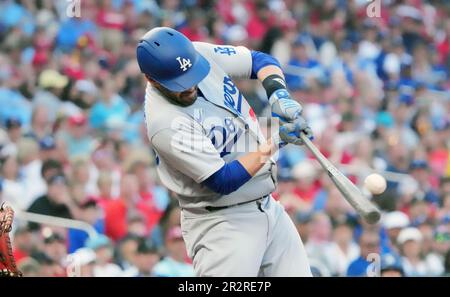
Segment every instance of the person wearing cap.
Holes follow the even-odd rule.
[[[399,234],[402,229],[408,227],[410,223],[409,217],[404,213],[400,211],[395,211],[387,213],[383,216],[382,227],[386,230],[389,241],[389,248],[392,253],[398,253],[396,244],[397,242],[397,238]]]
[[[93,276],[98,277],[118,277],[124,275],[122,270],[116,263],[112,263],[113,255],[113,247],[112,243],[110,239],[104,235],[99,234],[96,236],[94,236],[88,239],[86,243],[86,247],[91,249],[95,252],[96,256],[96,260],[95,265],[93,271]]]
[[[439,197],[437,192],[433,188],[430,183],[431,179],[430,168],[427,160],[421,159],[416,159],[411,161],[409,168],[409,173],[418,183],[421,191],[423,191],[425,195],[424,198],[425,201],[437,204],[439,201]]]
[[[137,247],[134,256],[134,268],[129,268],[125,273],[126,276],[139,277],[154,277],[153,271],[155,266],[158,262],[160,260],[160,256],[157,249],[155,245],[144,238],[139,238],[137,243]]]
[[[68,85],[69,81],[68,77],[61,74],[57,71],[52,69],[47,69],[42,71],[38,78],[38,89],[34,96],[33,101],[34,106],[43,106],[47,109],[50,120],[54,121],[60,109],[61,105],[63,92],[64,88]]]
[[[40,160],[45,161],[51,159],[56,159],[56,160],[60,159],[60,157],[55,139],[54,137],[50,136],[46,136],[39,141],[40,153]]]
[[[391,254],[385,254],[381,256],[380,271],[380,276],[383,277],[403,277],[404,273],[401,261],[399,257],[395,255]]]
[[[312,214],[309,212],[301,211],[297,211],[294,215],[294,223],[300,235],[300,236],[305,244],[309,241],[308,240],[311,228]]]
[[[66,239],[61,233],[51,230],[47,234],[44,229],[42,233],[44,246],[43,244],[42,250],[48,257],[52,259],[55,263],[62,264],[65,257],[67,256]]]
[[[67,273],[69,277],[94,277],[94,271],[96,260],[96,253],[92,249],[85,247],[87,248],[81,248],[67,257],[65,262],[66,266]]]
[[[166,277],[191,277],[195,276],[192,264],[187,263],[186,260],[187,256],[185,242],[184,244],[181,228],[178,226],[174,226],[168,230],[165,241],[166,245],[166,254],[164,258],[154,267],[153,273],[155,276]]]
[[[8,133],[8,137],[10,142],[15,143],[17,143],[22,136],[22,122],[19,118],[15,117],[10,117],[6,119],[5,123],[5,127]]]
[[[440,275],[443,271],[443,263],[438,260],[429,257],[423,254],[422,247],[423,236],[419,229],[412,227],[408,227],[401,231],[398,236],[397,241],[402,257],[402,266],[406,276],[435,276]]]
[[[10,117],[6,119],[5,123],[5,127],[7,132],[8,138],[8,142],[2,149],[2,154],[16,154],[17,152],[17,144],[21,138],[23,133],[22,128],[22,121],[17,117]]]
[[[84,79],[80,80],[77,80],[74,86],[74,88],[76,92],[72,98],[72,101],[79,107],[84,110],[91,108],[92,106],[95,102],[97,98],[98,91],[96,86],[93,81],[89,80],[85,80]]]
[[[291,90],[303,90],[311,88],[315,82],[316,76],[314,73],[321,71],[320,64],[314,59],[310,57],[309,49],[309,44],[312,42],[308,36],[300,35],[294,40],[292,49],[291,58],[287,65],[289,66],[302,72],[295,75],[288,73],[285,76],[287,84]]]
[[[94,142],[92,137],[89,133],[89,126],[87,117],[83,113],[79,113],[68,117],[66,129],[60,132],[59,139],[65,143],[66,149],[67,154],[71,157],[79,155],[89,155],[93,151],[94,147]]]

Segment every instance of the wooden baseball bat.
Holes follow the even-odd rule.
[[[309,139],[304,133],[300,133],[300,137],[304,143],[321,165],[343,196],[364,219],[364,220],[370,224],[375,224],[380,220],[381,214],[379,209],[365,197],[360,190],[325,157]]]

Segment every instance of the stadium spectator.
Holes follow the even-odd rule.
[[[31,231],[27,226],[22,226],[24,227],[19,227],[15,230],[14,234],[13,243],[14,248],[13,249],[13,254],[17,262],[20,263],[23,259],[27,259],[30,255],[32,251],[36,248],[35,243],[33,239],[33,235]]]
[[[29,212],[41,214],[63,218],[73,218],[73,214],[75,211],[76,206],[69,196],[67,185],[67,179],[62,175],[56,175],[49,178],[47,184],[48,188],[47,193],[40,197],[35,200],[28,209]],[[33,223],[32,226],[37,227]]]
[[[181,228],[179,226],[175,226],[168,230],[166,237],[166,247],[167,253],[163,259],[153,268],[153,273],[155,276],[166,277],[194,277],[194,272],[193,268],[191,264],[186,263],[187,254],[186,253],[186,248],[183,240]]]
[[[44,241],[44,245],[42,249],[43,253],[53,261],[56,265],[62,265],[67,255],[66,242],[66,238],[65,238],[57,232],[54,232],[48,229],[49,233],[43,232]]]
[[[436,276],[441,275],[443,271],[442,264],[429,256],[425,257],[422,252],[421,242],[423,241],[423,235],[417,228],[411,227],[402,230],[398,236],[397,242],[400,247],[400,251],[402,256],[402,266],[406,276],[423,276],[427,275],[432,276]]]
[[[135,273],[135,269],[134,265],[136,253],[140,241],[140,237],[132,234],[129,234],[119,241],[116,246],[115,251],[115,256],[114,254],[115,261],[124,271],[124,275],[129,275]]]
[[[60,141],[62,141],[65,145],[67,152],[66,152],[68,156],[73,157],[83,155],[89,155],[93,151],[94,147],[94,143],[92,137],[88,134],[88,130],[87,119],[83,114],[76,114],[78,115],[73,115],[68,118],[67,129],[62,130],[59,135]]]
[[[104,220],[102,216],[95,200],[91,198],[86,198],[79,206],[80,211],[79,212],[80,217],[78,219],[88,224],[94,228],[97,233],[102,234],[105,232]],[[71,253],[75,252],[78,249],[86,246],[86,242],[90,236],[86,231],[77,229],[70,228],[68,231],[68,252]],[[95,248],[89,247],[93,250]]]
[[[116,264],[112,263],[113,255],[113,248],[112,243],[109,238],[104,235],[98,235],[87,240],[86,247],[91,249],[95,252],[96,256],[95,264],[93,272],[93,276],[98,277],[117,277],[122,276],[123,272],[121,268]]]
[[[142,237],[139,241],[135,254],[135,269],[133,273],[127,272],[127,276],[140,277],[144,277],[155,276],[153,271],[155,266],[159,261],[160,257],[156,248],[152,244],[145,240]]]
[[[381,257],[380,277],[400,277],[404,276],[404,272],[399,258],[391,254],[386,254]]]
[[[372,231],[366,231],[361,234],[359,240],[360,252],[360,256],[349,265],[347,271],[347,276],[367,276],[367,269],[370,264],[369,259],[369,255],[374,253],[379,255],[380,247],[380,238],[379,234]]]

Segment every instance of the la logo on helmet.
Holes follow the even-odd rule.
[[[188,67],[189,68],[192,67],[192,63],[191,63],[190,59],[180,58],[182,57],[177,57],[176,59],[180,64],[180,69],[183,69],[181,70],[186,71]]]

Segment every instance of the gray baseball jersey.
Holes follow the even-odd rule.
[[[269,194],[276,188],[276,163],[272,160],[264,165],[251,180],[229,195],[217,194],[201,184],[227,162],[230,162],[251,151],[255,151],[259,143],[265,141],[252,108],[233,82],[233,78],[250,78],[252,66],[251,51],[244,47],[220,46],[207,43],[194,42],[194,47],[210,64],[210,73],[198,84],[199,96],[195,103],[187,107],[182,107],[169,103],[158,90],[148,84],[144,106],[147,129],[151,145],[157,156],[157,171],[162,183],[171,190],[178,194],[181,208],[192,208],[210,206],[223,206],[252,200]],[[180,62],[180,67],[187,66]]]

